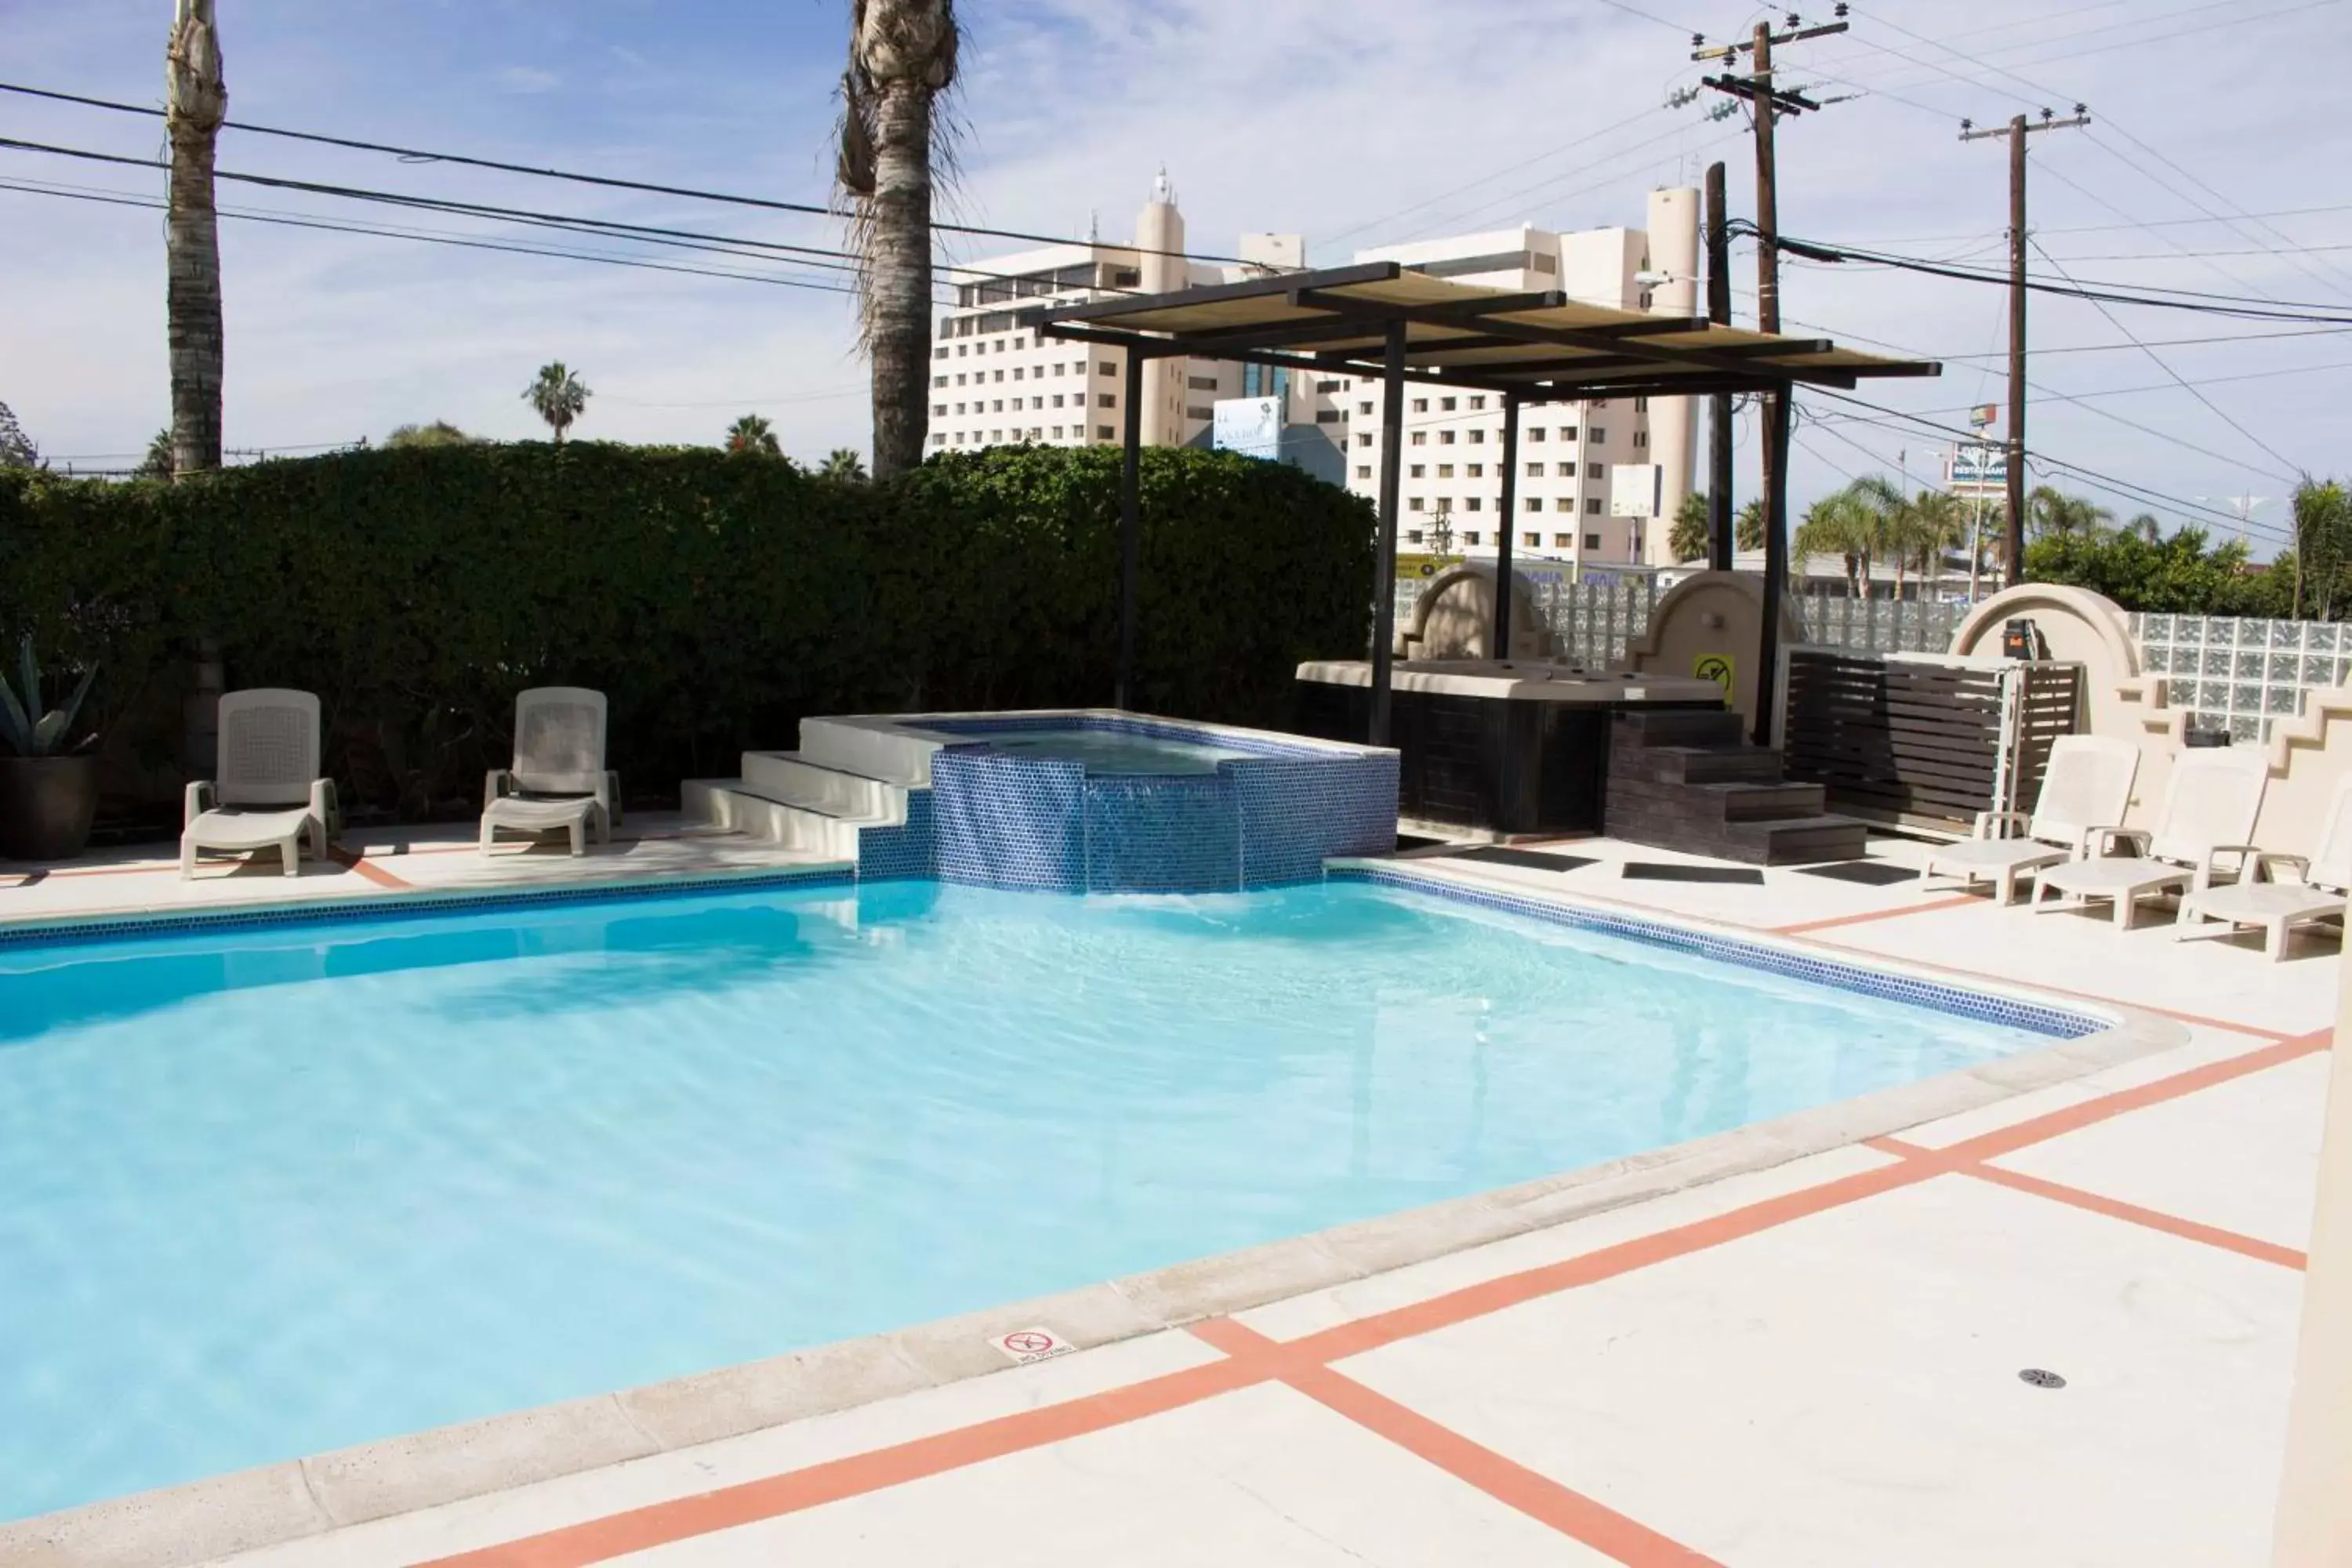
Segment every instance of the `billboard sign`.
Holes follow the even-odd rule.
[[[1267,460],[1280,459],[1283,422],[1282,399],[1271,396],[1216,400],[1213,409],[1213,444],[1215,449],[1232,451]]]
[[[1947,455],[1947,486],[1955,493],[1995,492],[2005,489],[2007,479],[2007,455],[2005,447],[1992,444],[1959,447]]]
[[[1661,516],[1663,468],[1654,464],[1618,464],[1610,468],[1610,515],[1616,518],[1654,518]]]

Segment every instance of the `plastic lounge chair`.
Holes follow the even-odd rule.
[[[275,847],[281,852],[283,875],[298,876],[300,842],[307,837],[315,858],[325,858],[330,835],[338,826],[339,810],[331,780],[318,776],[320,747],[319,699],[312,693],[288,689],[258,689],[226,693],[218,704],[218,779],[189,783],[185,791],[181,853],[181,878],[193,877],[200,852],[241,854]]]
[[[2267,784],[2268,763],[2262,748],[2186,750],[2176,760],[2157,826],[2152,832],[2104,826],[2094,833],[2091,857],[2047,867],[2035,874],[2031,905],[2038,911],[2078,906],[2093,899],[2112,900],[2116,927],[2130,930],[2139,899],[2164,891],[2205,893],[2221,858],[2236,856],[2239,869],[2250,865],[2258,849],[2249,842]],[[2061,894],[2061,903],[2045,904],[2044,890]]]
[[[2313,856],[2259,853],[2243,881],[2191,893],[2182,900],[2176,941],[2232,932],[2241,926],[2259,926],[2265,933],[2265,952],[2273,962],[2284,958],[2289,929],[2300,923],[2345,916],[2352,889],[2352,773],[2346,774],[2334,787]],[[2281,880],[2281,868],[2292,869],[2293,879]]]
[[[572,855],[584,855],[588,837],[609,843],[611,825],[620,819],[618,774],[604,768],[607,704],[603,693],[584,689],[542,687],[518,694],[513,764],[487,774],[479,843],[483,854],[490,853],[499,829],[532,837],[556,830],[569,831]]]
[[[1987,811],[1977,814],[1973,837],[1934,848],[1922,865],[1921,883],[1938,878],[1956,879],[1962,887],[1990,880],[2002,905],[2013,901],[2020,879],[2039,869],[2084,854],[2090,834],[2124,818],[2140,757],[2139,749],[2126,741],[2072,734],[2055,739],[2032,813]]]

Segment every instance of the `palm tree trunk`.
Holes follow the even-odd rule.
[[[927,434],[932,274],[930,243],[932,114],[931,91],[919,80],[902,79],[882,84],[875,108],[875,191],[867,205],[867,328],[872,379],[873,475],[879,481],[922,462]]]
[[[176,21],[167,48],[167,127],[172,147],[167,230],[167,314],[175,477],[219,468],[222,456],[223,320],[214,174],[216,132],[226,114],[226,97],[214,18],[215,0],[178,0]]]

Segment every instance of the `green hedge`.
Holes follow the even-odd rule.
[[[100,705],[154,762],[190,645],[207,633],[224,648],[228,686],[301,686],[323,699],[330,768],[360,802],[415,816],[451,809],[478,793],[482,769],[506,761],[514,692],[540,683],[596,686],[612,699],[613,758],[636,793],[669,790],[680,777],[734,774],[741,749],[792,746],[801,716],[834,712],[1108,704],[1115,663],[1118,453],[1104,449],[1006,448],[937,458],[893,486],[824,481],[783,462],[706,450],[529,443],[358,452],[236,468],[175,486],[0,474],[0,630],[31,630],[51,665],[100,659]],[[1144,454],[1139,699],[1149,710],[1246,723],[1280,723],[1300,659],[1358,655],[1367,641],[1373,522],[1365,503],[1294,469],[1224,454],[1156,449]]]

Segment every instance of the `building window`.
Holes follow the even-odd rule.
[[[1372,468],[1369,465],[1358,465],[1356,471],[1356,477],[1360,479],[1370,480],[1372,477]]]
[[[929,438],[931,445],[941,445],[945,443],[946,437],[944,433],[933,432]]]
[[[1573,545],[1573,535],[1566,533],[1554,533],[1553,538],[1554,549],[1564,550],[1571,549]]]
[[[1373,443],[1373,437],[1370,433],[1359,434],[1356,437],[1356,442],[1359,447],[1370,447]],[[1416,433],[1414,444],[1418,444],[1418,433]]]
[[[1435,499],[1433,505],[1435,510],[1442,512],[1451,512],[1452,505],[1450,498],[1440,497]]]
[[[1003,399],[996,399],[992,402],[992,412],[1002,412],[1005,408]]]
[[[1587,499],[1585,510],[1590,514],[1599,514],[1602,510],[1601,499],[1595,497]]]
[[[1113,408],[1117,406],[1117,398],[1115,394],[1105,393],[1097,395],[1097,405],[1102,408]]]
[[[948,405],[944,404],[936,404],[931,406],[934,416],[945,416],[948,412]]]
[[[1474,463],[1466,466],[1466,477],[1474,479],[1483,478],[1484,464]]]
[[[1340,422],[1343,412],[1334,409],[1322,409],[1317,411],[1316,419],[1317,424],[1335,424]]]
[[[949,384],[949,379],[945,374],[934,378],[933,384],[935,388],[946,388]]]
[[[941,346],[935,349],[934,355],[935,359],[945,359],[950,357],[950,349],[946,346]]]
[[[1649,431],[1638,429],[1633,435],[1632,441],[1633,447],[1638,449],[1646,448],[1649,443]]]
[[[1052,405],[1056,408],[1064,407],[1064,395],[1056,394],[1052,395]]]
[[[1001,442],[1003,437],[1003,431],[1000,429],[992,429],[989,434],[989,440],[992,443]]]
[[[1013,377],[1016,382],[1024,379],[1024,367],[1015,366],[1013,371]]]
[[[1465,531],[1463,537],[1465,544],[1470,547],[1478,547],[1482,541],[1482,534],[1476,531]]]
[[[955,346],[955,351],[958,357],[962,357],[966,355],[970,345],[960,343]]]
[[[1417,479],[1424,477],[1426,464],[1412,464],[1410,468],[1410,477]],[[1368,469],[1365,477],[1370,477]]]
[[[1555,499],[1554,507],[1557,511],[1565,512],[1572,512],[1575,509],[1575,498],[1564,496]]]
[[[1437,465],[1437,477],[1448,479],[1454,477],[1454,466],[1449,463]]]
[[[1418,512],[1423,510],[1423,501],[1422,498],[1414,497],[1409,499],[1407,505],[1409,510]]]
[[[1598,445],[1606,442],[1606,430],[1602,427],[1595,426],[1591,428],[1590,437],[1591,443]]]
[[[1538,479],[1544,476],[1545,470],[1543,463],[1539,461],[1530,461],[1526,466],[1527,477]]]
[[[1318,381],[1314,387],[1318,395],[1325,395],[1344,392],[1346,384],[1339,380]]]
[[[1601,547],[1601,534],[1589,532],[1584,535],[1584,549],[1589,552],[1598,552]]]
[[[1418,545],[1423,542],[1424,535],[1423,531],[1417,529],[1407,531],[1407,539],[1408,542]]]
[[[1057,425],[1051,427],[1053,438],[1058,440],[1063,438],[1065,426]]]
[[[1473,429],[1467,432],[1470,444],[1484,444],[1486,432],[1483,429]]]
[[[1045,405],[1043,395],[1033,395],[1030,400],[1030,405],[1032,409],[1042,410]]]
[[[1636,413],[1646,412],[1649,406],[1648,398],[1643,396],[1634,398],[1634,408]]]
[[[968,378],[965,374],[959,373],[955,377],[955,385],[967,385]]]
[[[1577,476],[1578,464],[1573,461],[1564,461],[1556,465],[1559,476],[1562,478],[1573,478]]]
[[[1563,441],[1573,441],[1577,439],[1578,431],[1576,426],[1560,426],[1559,438]]]
[[[1217,389],[1218,382],[1214,376],[1188,376],[1187,384],[1189,389],[1213,391]]]
[[[1410,445],[1421,446],[1425,444],[1426,432],[1417,430],[1411,433],[1410,437]],[[1370,436],[1363,436],[1359,438],[1361,444],[1370,445]]]
[[[1427,397],[1418,397],[1412,400],[1412,412],[1427,414],[1429,405]]]
[[[1545,427],[1532,427],[1527,433],[1528,440],[1538,442],[1545,440],[1547,433]]]
[[[1098,363],[1099,374],[1106,376],[1115,375],[1117,372],[1117,364],[1113,362],[1105,361]]]
[[[1444,397],[1440,400],[1440,408],[1442,412],[1452,412],[1456,409],[1458,400],[1454,397]]]
[[[1097,438],[1103,440],[1108,440],[1113,439],[1115,435],[1114,428],[1109,426],[1097,426]]]
[[[1373,411],[1373,404],[1368,400],[1359,403],[1358,410],[1359,414],[1364,416],[1370,416]]]
[[[1529,512],[1539,512],[1542,509],[1541,499],[1530,497],[1526,499],[1523,510]],[[1531,536],[1530,542],[1534,541]]]
[[[1540,539],[1540,533],[1533,531],[1522,532],[1521,539],[1525,547],[1535,548],[1539,546]]]
[[[956,415],[963,415],[967,410],[967,405],[963,403],[958,403],[954,405]]]
[[[1213,420],[1213,407],[1203,405],[1187,405],[1185,411],[1186,418],[1199,420]]]
[[[1478,511],[1483,510],[1482,498],[1477,496],[1472,496],[1465,499],[1465,510],[1472,511]]]
[[[1457,432],[1448,429],[1439,432],[1440,445],[1451,445],[1455,443]]]
[[[1469,408],[1474,411],[1482,411],[1486,405],[1486,399],[1482,395],[1469,398]]]

